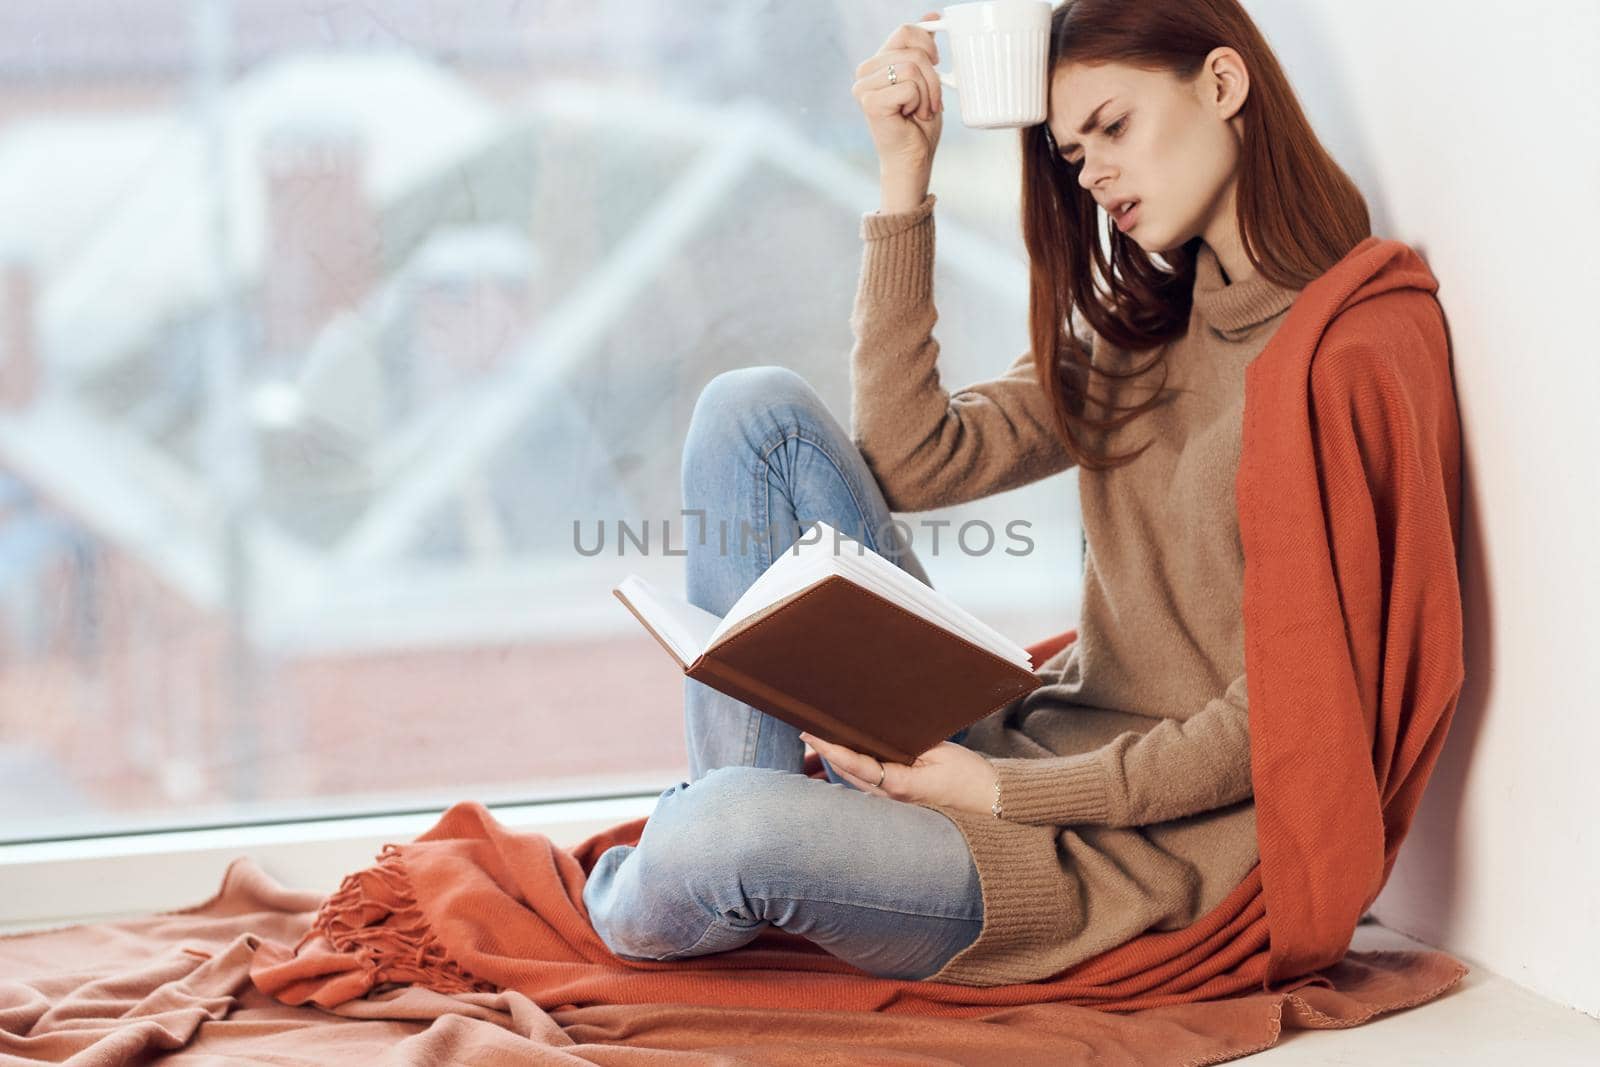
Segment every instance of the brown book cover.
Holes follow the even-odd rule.
[[[817,736],[888,761],[908,763],[949,736],[1040,685],[1036,674],[840,574],[829,574],[743,619],[687,664],[619,588],[612,591],[691,677]]]

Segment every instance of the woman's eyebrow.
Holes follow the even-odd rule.
[[[1109,98],[1096,107],[1077,132],[1081,135],[1086,135],[1094,128],[1098,121],[1101,111],[1116,98]],[[1069,150],[1078,146],[1078,142],[1068,142],[1058,146],[1058,153],[1064,154]]]

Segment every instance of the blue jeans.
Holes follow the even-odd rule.
[[[932,809],[861,791],[840,778],[825,760],[826,781],[803,775],[804,746],[797,728],[687,677],[684,703],[691,778],[662,792],[636,846],[615,845],[598,858],[582,894],[596,932],[616,955],[633,960],[668,960],[732,950],[752,941],[769,924],[812,940],[832,954],[876,976],[917,980],[931,975],[978,937],[984,916],[979,879],[965,840],[953,822]],[[804,378],[787,368],[757,365],[719,374],[702,390],[693,413],[682,460],[688,600],[721,616],[807,524],[819,518],[931,585],[853,441]]]

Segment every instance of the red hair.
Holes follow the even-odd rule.
[[[1245,254],[1256,269],[1274,282],[1296,290],[1328,269],[1371,233],[1368,209],[1360,191],[1319,142],[1272,50],[1238,0],[1065,0],[1053,12],[1047,69],[1053,74],[1067,62],[1114,63],[1171,74],[1187,82],[1200,74],[1206,56],[1220,45],[1236,49],[1250,75],[1249,92],[1238,113],[1243,125],[1237,189],[1238,221]],[[1088,341],[1066,326],[1077,313],[1108,343],[1133,352],[1157,347],[1186,333],[1200,236],[1162,254],[1163,268],[1131,238],[1110,226],[1109,257],[1099,234],[1098,204],[1078,180],[1081,165],[1062,161],[1045,123],[1020,129],[1022,230],[1030,262],[1029,331],[1040,383],[1052,399],[1059,435],[1079,464],[1096,470],[1122,466],[1150,445],[1114,458],[1090,453],[1085,432],[1115,429],[1165,400],[1165,348],[1137,369],[1121,372],[1091,363]],[[1134,405],[1109,405],[1088,390],[1093,374],[1120,379],[1140,376],[1161,362],[1162,385],[1150,399]],[[1098,418],[1086,414],[1086,399],[1119,414]],[[1108,281],[1104,299],[1096,291],[1095,274]]]

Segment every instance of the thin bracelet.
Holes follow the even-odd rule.
[[[1001,791],[1001,784],[999,774],[997,770],[994,784],[995,798],[991,809],[993,816],[997,819],[1003,818],[1002,812]]]

